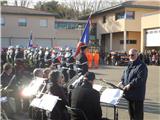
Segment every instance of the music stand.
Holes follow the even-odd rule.
[[[100,92],[103,86],[97,84],[93,84],[93,89],[98,90],[96,91]]]
[[[123,95],[123,90],[117,89],[112,89],[108,88],[104,90],[101,95],[100,100],[101,103],[109,104],[114,106],[114,120],[118,120],[118,112],[117,105],[122,97]]]
[[[31,103],[30,106],[36,107],[42,109],[46,110],[51,112],[55,106],[58,100],[62,100],[57,96],[56,96],[48,94],[44,94],[41,98],[34,98]]]

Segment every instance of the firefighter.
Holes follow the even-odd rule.
[[[82,70],[80,71],[82,74],[83,76],[87,71],[88,73],[88,63],[87,58],[85,54],[85,51],[87,47],[86,45],[82,45],[80,48],[80,55],[78,57],[76,62],[78,69]]]

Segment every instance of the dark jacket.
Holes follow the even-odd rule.
[[[82,69],[82,75],[84,75],[87,71],[88,73],[88,63],[86,55],[82,52],[79,56],[77,62],[78,60],[78,68]]]
[[[10,80],[11,80],[12,76],[13,75],[9,75],[5,72],[2,72],[1,77],[1,82],[2,88],[4,88],[8,85]]]
[[[146,86],[146,82],[148,74],[148,70],[147,67],[141,60],[137,59],[136,61],[132,62],[131,61],[125,70],[124,69],[123,75],[121,81],[122,79],[122,84],[125,86],[129,84],[130,84],[131,88],[130,87],[129,91],[126,91],[125,94],[126,99],[130,100],[134,100],[143,101],[145,97]]]
[[[67,99],[65,95],[64,89],[58,85],[57,84],[51,85],[49,89],[50,89],[51,94],[57,96],[63,100],[58,101],[56,105],[53,109],[50,116],[50,119],[57,120],[67,120],[68,118],[66,110],[65,105],[68,105]]]
[[[73,90],[71,96],[71,107],[76,108],[77,108],[83,111],[88,119],[89,120],[101,120],[102,113],[100,103],[100,96],[99,92],[93,89],[91,84],[87,82],[85,82],[84,85],[78,87]],[[73,120],[84,120],[74,113],[72,113],[71,118]]]

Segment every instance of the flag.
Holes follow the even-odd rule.
[[[91,14],[88,19],[86,26],[85,24],[85,29],[84,30],[81,38],[77,45],[76,50],[75,57],[79,54],[80,50],[80,47],[83,45],[88,45],[89,41],[89,36],[90,24],[90,20]]]
[[[28,47],[33,47],[33,43],[32,36],[32,30],[30,33],[29,40]]]

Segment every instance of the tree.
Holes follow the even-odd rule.
[[[82,16],[89,15],[89,14],[98,10],[106,8],[117,4],[118,3],[119,3],[123,0],[111,0],[113,1],[107,0],[98,0],[100,1],[94,0],[63,0],[63,2],[61,3],[56,2],[58,1],[53,0],[49,2],[38,2],[34,7],[39,10],[45,10],[43,11],[53,12],[58,14],[58,18],[75,19],[77,19]]]
[[[29,5],[33,2],[30,0],[22,0],[18,2],[18,0],[15,0],[14,2],[14,6],[20,6],[25,7],[29,7]]]
[[[0,0],[1,6],[9,5],[7,4],[9,3],[5,0],[1,1]]]

